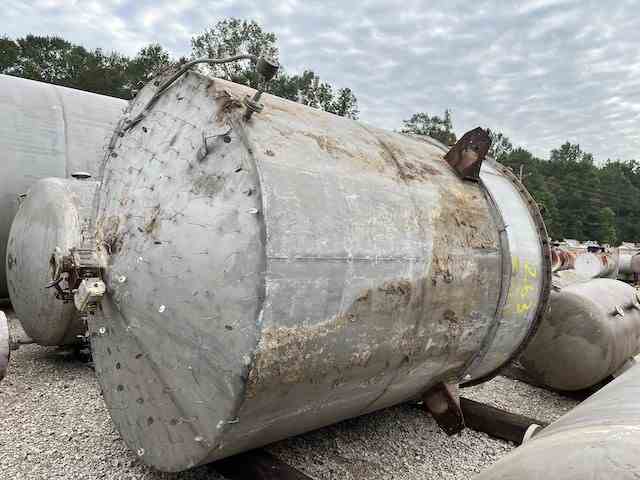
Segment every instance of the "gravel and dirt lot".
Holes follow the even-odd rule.
[[[76,357],[54,348],[26,345],[13,353],[8,376],[0,385],[0,471],[4,479],[122,479],[223,480],[209,465],[178,474],[160,473],[144,465],[125,445],[111,421],[92,370]],[[511,450],[513,445],[470,430],[448,438],[423,411],[415,405],[404,404],[279,442],[266,448],[271,453],[316,479],[404,479],[469,479]],[[490,382],[462,391],[464,396],[514,412],[547,421],[555,420],[578,403],[574,400],[504,377],[498,377]],[[21,335],[17,320],[9,316],[13,335]]]

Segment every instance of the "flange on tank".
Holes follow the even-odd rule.
[[[73,280],[63,274],[63,261],[71,249],[80,247],[84,242],[93,240],[93,202],[98,183],[89,179],[90,175],[80,172],[73,174],[73,179],[45,178],[35,183],[22,201],[11,228],[8,241],[6,267],[10,298],[14,309],[27,335],[39,345],[63,345],[81,342],[85,338],[86,326],[81,314],[73,304],[73,296],[65,293],[68,282]]]
[[[478,177],[479,155],[466,135],[450,154],[437,142],[384,131],[268,95],[262,96],[243,86],[185,71],[146,86],[131,105],[113,138],[97,198],[95,257],[107,257],[102,274],[108,292],[88,323],[97,375],[113,420],[127,444],[145,461],[162,470],[178,471],[425,394],[438,384],[477,383],[492,376],[518,352],[534,328],[549,291],[550,263],[546,233],[536,206],[515,177],[500,165],[485,160]]]
[[[574,391],[588,388],[599,383],[622,368],[628,360],[640,353],[640,304],[637,290],[625,283],[617,280],[598,278],[582,283],[572,284],[552,292],[549,310],[544,316],[536,333],[520,358],[520,363],[534,380],[557,390]]]

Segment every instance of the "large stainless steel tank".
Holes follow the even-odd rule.
[[[344,419],[380,409],[420,394],[438,382],[471,383],[490,377],[520,349],[535,325],[549,289],[550,267],[546,233],[534,203],[510,172],[486,160],[481,173],[483,184],[461,180],[443,158],[446,150],[436,143],[387,132],[275,97],[264,96],[264,111],[246,120],[242,99],[253,90],[189,72],[167,90],[136,126],[116,131],[98,195],[97,246],[109,258],[104,275],[108,293],[89,325],[97,375],[113,419],[127,444],[149,463],[162,470],[181,470]],[[149,84],[132,104],[126,118],[135,118],[157,88]]]
[[[26,192],[37,179],[48,177],[67,177],[75,171],[86,171],[97,175],[98,166],[104,155],[104,149],[116,122],[126,105],[126,101],[118,99],[5,75],[0,75],[0,164],[2,168],[0,179],[0,261],[0,298],[7,298],[8,292],[4,267],[7,240],[11,223],[17,209],[17,196]]]
[[[631,480],[640,477],[640,401],[640,366],[635,366],[555,422],[543,430],[522,446],[518,448],[478,476],[473,480],[537,480],[545,478],[557,480],[582,480],[586,479],[601,480]]]
[[[48,178],[38,181],[31,187],[21,204],[11,226],[7,248],[6,271],[12,305],[25,331],[32,340],[41,345],[65,345],[75,343],[84,338],[86,327],[84,320],[71,302],[64,303],[57,297],[58,291],[51,284],[59,267],[57,263],[62,254],[82,244],[83,239],[90,237],[93,231],[94,198],[98,183],[89,179],[75,178],[70,179]]]
[[[544,316],[536,333],[520,358],[520,363],[534,380],[555,389],[570,391],[584,389],[597,384],[620,369],[631,358],[640,353],[640,305],[638,293],[632,286],[617,280],[598,278],[582,283],[573,284],[552,292],[548,313]]]

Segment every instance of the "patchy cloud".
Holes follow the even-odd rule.
[[[255,19],[278,36],[282,62],[290,72],[311,68],[336,87],[350,86],[358,97],[362,121],[390,129],[401,127],[401,121],[419,110],[438,115],[450,107],[458,134],[478,125],[501,130],[515,142],[543,157],[566,140],[579,143],[599,160],[640,158],[640,18],[635,1],[534,0],[527,2],[478,1],[473,3],[456,1],[366,0],[357,2],[304,0],[218,0],[206,2],[195,0],[4,0],[0,15],[1,32],[13,37],[29,34],[57,34],[77,43],[132,55],[148,42],[159,42],[176,56],[190,53],[190,38],[226,16]]]

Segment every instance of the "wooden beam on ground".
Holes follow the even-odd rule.
[[[283,462],[274,456],[262,449],[257,449],[230,457],[211,464],[212,468],[225,477],[230,480],[313,480],[312,478]]]
[[[544,428],[548,423],[521,415],[515,414],[469,399],[461,397],[460,404],[465,420],[466,426],[474,430],[482,432],[494,437],[513,442],[517,444],[521,444],[526,431],[530,425],[535,424],[539,425]]]

